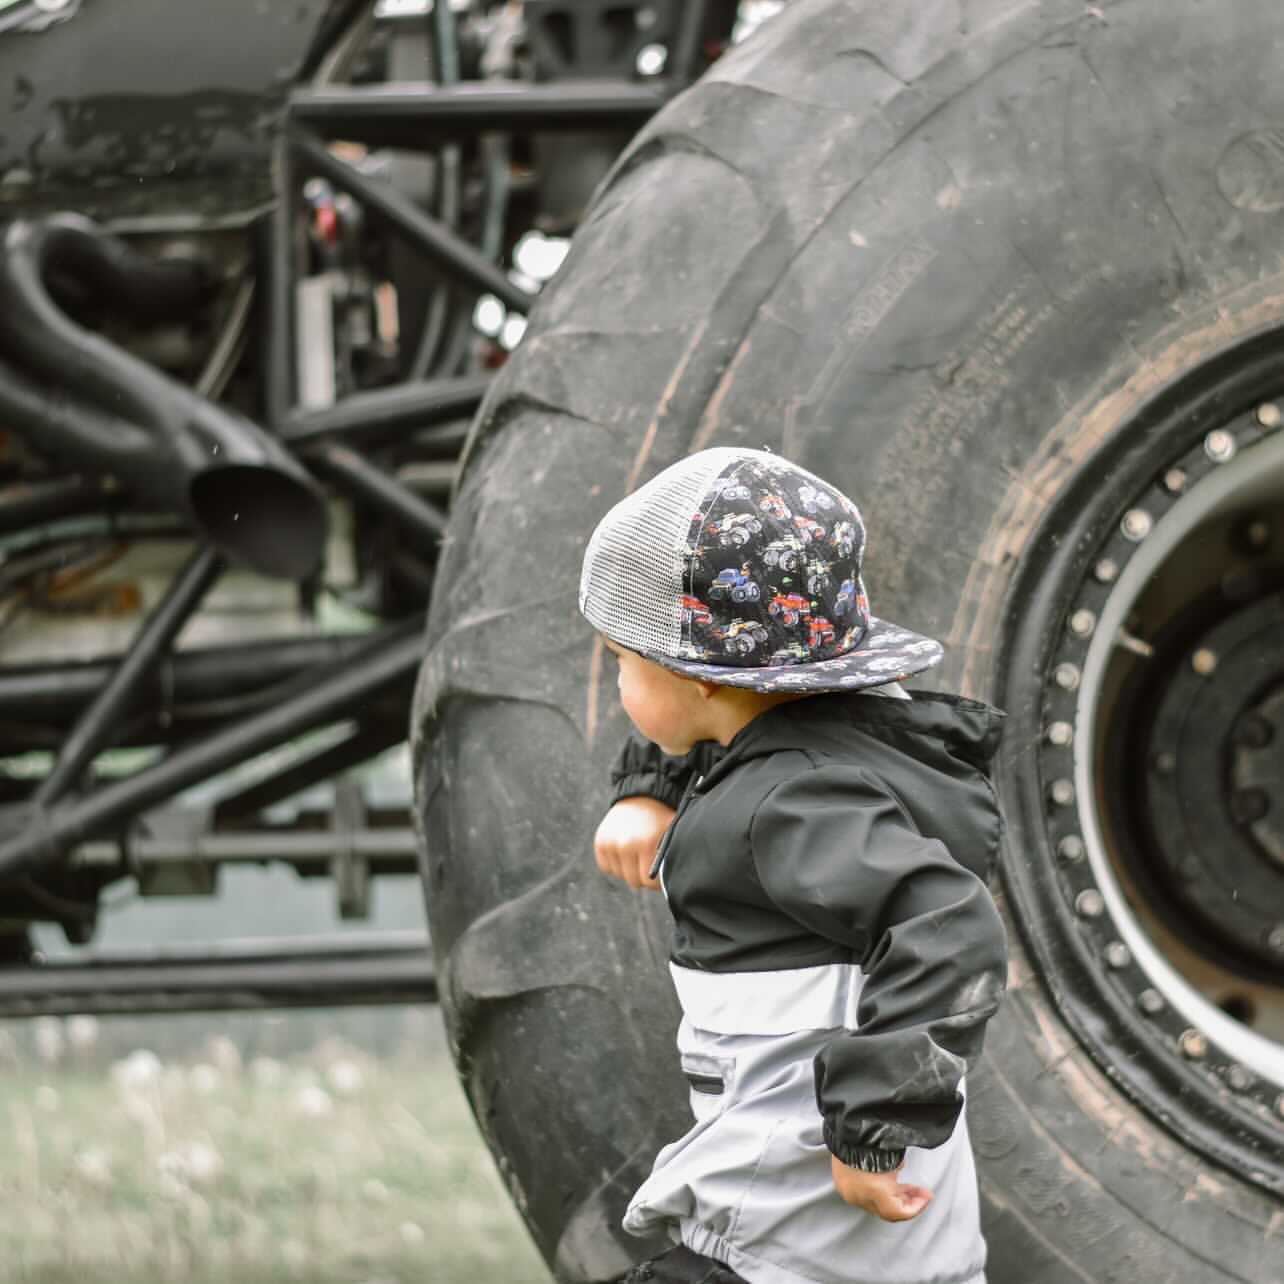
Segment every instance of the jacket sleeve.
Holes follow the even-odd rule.
[[[715,741],[701,741],[685,756],[666,755],[657,745],[631,730],[610,770],[612,803],[631,796],[646,796],[658,799],[676,809],[691,778],[707,773],[724,751]]]
[[[983,882],[955,861],[942,842],[923,837],[893,797],[870,774],[854,767],[819,767],[777,785],[756,810],[750,831],[754,862],[763,888],[779,908],[812,932],[850,948],[865,975],[857,1009],[857,1028],[836,1035],[815,1058],[815,1085],[826,1144],[842,1163],[874,1173],[897,1167],[907,1146],[934,1148],[950,1137],[963,1103],[958,1081],[981,1050],[985,1022],[997,1010],[1006,979],[1006,938],[995,905]]]

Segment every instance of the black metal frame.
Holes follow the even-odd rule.
[[[234,941],[196,951],[175,948],[91,953],[87,958],[50,960],[38,967],[0,970],[0,1018],[87,1013],[150,1013],[295,1007],[436,1002],[437,986],[427,939],[419,932],[383,932],[281,941]]]
[[[460,84],[450,6],[434,5],[439,84],[299,89],[289,97],[274,160],[277,201],[258,238],[262,398],[271,455],[285,468],[318,477],[409,537],[426,586],[447,514],[359,451],[396,445],[413,432],[419,457],[454,459],[465,441],[458,421],[479,406],[488,380],[481,376],[422,379],[356,394],[324,410],[305,410],[295,405],[293,316],[296,197],[305,176],[322,176],[474,297],[489,292],[518,314],[527,312],[534,298],[452,226],[335,154],[329,140],[435,150],[475,137],[632,132],[699,71],[698,42],[709,12],[707,0],[680,5],[669,80],[640,84],[622,79]],[[405,735],[371,714],[371,701],[381,696],[405,701],[423,652],[417,618],[369,637],[222,649],[173,656],[172,641],[224,567],[222,556],[207,544],[198,549],[121,658],[91,665],[54,665],[0,676],[0,705],[17,725],[57,706],[60,719],[75,716],[53,770],[29,796],[0,809],[0,891],[62,869],[73,847],[94,840],[119,839],[127,856],[129,827],[143,812],[197,782],[310,730],[347,719],[356,724],[344,740],[222,801],[215,822],[228,825],[387,748]],[[359,965],[325,967],[321,956],[284,960],[251,953],[232,964],[199,959],[44,965],[23,976],[0,974],[0,1013],[162,1007],[392,1001],[429,998],[433,983],[417,957],[363,955]],[[62,462],[89,472],[157,469],[128,398],[123,419],[104,409],[117,355],[55,316],[47,333],[0,334],[39,377],[0,363],[0,406],[19,427],[64,424]],[[82,789],[95,755],[157,722],[155,692],[210,694],[232,714],[171,721],[171,727],[206,733],[125,779]],[[0,534],[71,516],[109,512],[121,504],[118,490],[72,475],[0,496]],[[22,230],[38,247],[50,243],[117,286],[136,263],[84,220],[54,219]],[[145,381],[166,448],[181,456],[184,444],[167,423],[211,404],[147,371]],[[48,391],[59,352],[74,342],[99,381],[97,404]],[[163,309],[200,288],[189,265],[168,265],[141,278],[156,289],[138,304]],[[262,661],[293,652],[338,649],[337,659],[309,666],[283,688],[272,683],[283,668]],[[166,484],[143,487],[154,506],[164,508]],[[6,298],[27,296],[10,281]],[[131,457],[110,443],[129,441]],[[127,358],[130,379],[141,363]]]

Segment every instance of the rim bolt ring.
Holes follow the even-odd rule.
[[[1069,628],[1072,634],[1080,638],[1086,638],[1091,635],[1096,625],[1096,616],[1091,610],[1081,609],[1074,612],[1069,619]]]
[[[1164,1010],[1165,1001],[1158,991],[1154,989],[1145,989],[1138,997],[1138,1003],[1145,1015],[1156,1016]]]
[[[1078,667],[1070,663],[1062,663],[1057,666],[1054,672],[1054,679],[1058,686],[1067,691],[1073,691],[1078,688],[1080,681],[1080,673]]]
[[[1139,542],[1145,539],[1153,528],[1153,519],[1147,511],[1142,509],[1133,509],[1126,512],[1121,522],[1121,529],[1126,538],[1134,542]]]
[[[1185,490],[1188,480],[1187,474],[1181,468],[1172,468],[1165,472],[1162,483],[1165,489],[1169,494],[1176,495],[1181,494]]]
[[[1206,435],[1204,442],[1205,452],[1209,459],[1216,463],[1223,463],[1229,461],[1236,454],[1236,445],[1234,437],[1224,429],[1216,429]]]
[[[1076,863],[1082,860],[1084,856],[1084,845],[1081,838],[1076,835],[1068,835],[1059,842],[1057,850],[1061,858],[1069,863]]]
[[[1127,946],[1122,941],[1112,941],[1105,947],[1104,956],[1107,965],[1115,970],[1124,969],[1131,961],[1131,954]]]
[[[1241,1092],[1248,1090],[1253,1084],[1254,1080],[1253,1076],[1243,1065],[1233,1064],[1227,1068],[1226,1077],[1228,1084],[1234,1091]]]
[[[1045,734],[1048,743],[1056,747],[1066,747],[1070,745],[1073,739],[1073,728],[1069,722],[1059,721],[1049,725]]]
[[[1049,789],[1049,798],[1054,805],[1060,807],[1067,807],[1073,804],[1075,797],[1075,792],[1073,782],[1067,778],[1059,778],[1051,782]]]
[[[1258,407],[1255,414],[1258,423],[1264,428],[1270,429],[1279,426],[1283,417],[1279,406],[1274,403],[1267,402]]]
[[[1113,559],[1105,558],[1099,560],[1094,568],[1094,576],[1100,583],[1107,584],[1111,583],[1118,577],[1119,571],[1118,565]]]
[[[1100,917],[1105,908],[1104,899],[1098,890],[1090,888],[1079,893],[1075,900],[1075,910],[1082,917],[1092,919]]]
[[[1184,1031],[1179,1039],[1179,1046],[1183,1055],[1190,1060],[1199,1060],[1204,1058],[1208,1051],[1208,1042],[1206,1036],[1197,1030],[1191,1028]]]

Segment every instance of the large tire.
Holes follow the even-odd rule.
[[[1238,139],[1284,114],[1284,8],[1187,0],[923,2],[797,0],[644,129],[608,180],[478,419],[440,568],[415,716],[426,895],[447,1017],[476,1117],[542,1250],[564,1280],[607,1280],[646,1249],[617,1230],[623,1204],[660,1145],[686,1127],[685,1095],[671,1046],[677,1014],[664,970],[668,921],[661,900],[606,883],[593,869],[589,839],[606,800],[606,769],[626,726],[574,597],[587,533],[609,505],[664,465],[712,442],[772,447],[835,481],[861,502],[871,534],[869,578],[875,610],[948,642],[939,685],[995,699],[1014,571],[1046,509],[1114,440],[1140,404],[1194,360],[1281,315],[1284,181],[1259,155],[1248,165]],[[981,1173],[991,1284],[1209,1283],[1279,1279],[1279,1201],[1232,1163],[1217,1167],[1131,1101],[1083,1048],[1054,1001],[1059,988],[1014,915],[1011,989],[970,1086],[969,1115]],[[1009,850],[1008,911],[1022,854]]]

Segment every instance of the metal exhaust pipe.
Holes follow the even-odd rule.
[[[127,310],[150,315],[180,314],[198,299],[206,286],[194,264],[158,262],[140,255],[83,217],[63,214],[37,222],[16,221],[6,231],[0,273],[0,345],[23,368],[0,367],[0,410],[33,449],[80,471],[88,468],[118,476],[135,494],[169,510],[183,510],[216,548],[265,575],[298,581],[318,567],[327,535],[323,492],[283,445],[238,412],[207,400],[67,317],[46,285],[52,273],[108,294]]]

